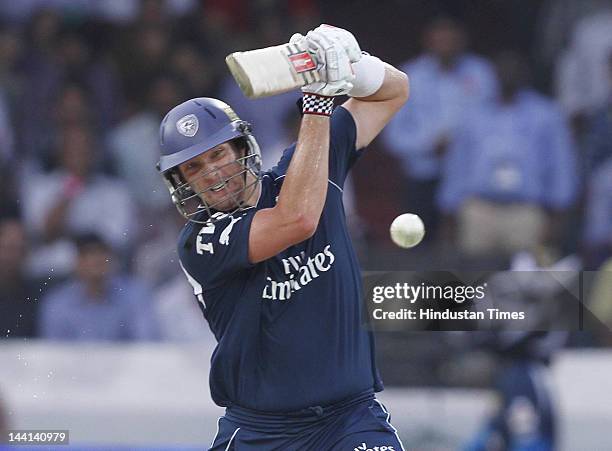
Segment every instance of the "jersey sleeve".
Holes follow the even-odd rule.
[[[329,176],[331,181],[342,187],[350,169],[362,154],[364,149],[356,149],[356,124],[350,112],[341,106],[336,108],[331,118],[330,160]]]
[[[248,257],[249,234],[252,220],[255,215],[255,209],[253,208],[239,215],[230,216],[218,213],[217,219],[214,223],[200,224],[190,224],[183,232],[179,241],[179,247],[178,251],[183,269],[187,273],[190,283],[195,287],[194,282],[198,283],[200,291],[217,287],[234,274],[253,266]]]

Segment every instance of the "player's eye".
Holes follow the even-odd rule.
[[[223,156],[225,150],[223,148],[219,148],[212,151],[212,159],[214,160],[218,159],[222,156]]]
[[[195,172],[199,169],[199,165],[195,163],[191,162],[186,164],[185,171],[190,174]]]

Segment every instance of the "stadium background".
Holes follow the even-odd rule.
[[[157,126],[164,113],[180,101],[197,96],[213,96],[228,101],[242,117],[253,122],[266,166],[272,166],[280,148],[295,137],[297,92],[252,103],[240,96],[224,65],[225,54],[285,42],[295,30],[303,32],[324,21],[354,31],[363,48],[398,66],[423,54],[423,37],[432,21],[443,16],[463,25],[468,38],[468,51],[493,62],[501,51],[519,52],[530,65],[532,85],[562,112],[573,140],[574,170],[579,180],[571,203],[550,215],[549,234],[532,249],[537,264],[544,267],[567,255],[579,258],[574,269],[609,271],[612,245],[612,173],[611,67],[612,43],[609,34],[611,0],[528,0],[284,1],[107,0],[26,0],[0,3],[0,351],[0,428],[70,428],[73,445],[105,449],[115,446],[198,449],[212,437],[220,410],[209,399],[206,370],[214,339],[203,322],[177,264],[174,245],[181,221],[155,171]],[[436,450],[459,449],[477,430],[496,401],[491,385],[500,357],[446,332],[384,332],[378,335],[379,361],[388,390],[382,394],[409,449]],[[417,248],[405,252],[391,245],[387,227],[396,215],[412,208],[404,194],[410,178],[402,169],[402,155],[378,138],[354,170],[347,208],[352,231],[364,270],[510,269],[513,255],[505,251],[467,255],[441,218],[438,232]],[[73,278],[78,251],[74,241],[90,231],[105,239],[113,266],[144,301],[133,335],[94,340],[84,336],[61,339],[63,317],[45,309],[46,294]],[[560,419],[560,450],[611,450],[612,402],[610,336],[604,332],[570,333],[565,349],[556,352],[551,367]],[[586,303],[592,302],[604,323],[612,324],[610,277],[599,271],[586,291]],[[83,170],[99,184],[75,220],[65,209],[88,189],[70,178],[58,182],[58,173]],[[608,93],[589,103],[586,99],[596,82],[608,86]],[[564,72],[573,58],[579,67],[577,80]],[[65,197],[65,205],[50,210],[56,192]]]

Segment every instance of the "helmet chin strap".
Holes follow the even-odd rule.
[[[243,176],[244,189],[242,193],[246,193],[247,187],[247,178],[250,173],[251,175],[251,170],[248,165],[247,160],[248,144],[243,150],[243,165],[245,169]],[[245,198],[243,196],[240,208],[243,208],[252,195],[256,192],[260,180],[256,177],[253,183],[254,187],[252,192]]]
[[[252,170],[249,166],[248,159],[249,157],[247,156],[249,152],[254,152],[254,149],[250,149],[250,145],[247,141],[241,151],[241,157],[239,157],[242,161],[242,166],[244,167],[243,178],[244,189],[241,192],[242,196],[238,204],[238,208],[243,208],[247,206],[253,206],[248,204],[248,200],[255,194],[258,188],[261,183],[261,179],[255,174],[254,175]],[[255,179],[251,184],[247,184],[247,178],[249,174],[253,175]],[[250,185],[253,185],[253,190],[245,196],[247,190]],[[256,159],[258,154],[253,154]]]
[[[243,208],[246,203],[247,199],[253,194],[251,193],[245,200],[244,195],[246,193],[247,185],[247,175],[249,172],[249,170],[247,166],[246,159],[247,148],[246,147],[242,149],[242,165],[245,169],[243,173],[243,185],[244,187],[240,194],[242,194],[239,205],[239,208]]]
[[[246,180],[247,172],[245,172],[245,189],[242,193],[246,193],[247,188],[252,184],[253,188],[251,192],[246,197],[241,200],[241,203],[240,208],[243,208],[247,206],[250,207],[255,205],[251,205],[248,201],[253,195],[257,193],[258,188],[260,188],[261,183],[261,179],[257,178],[249,185],[247,185]],[[250,169],[246,171],[250,172]]]

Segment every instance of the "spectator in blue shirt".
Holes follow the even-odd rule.
[[[496,64],[501,90],[499,99],[494,103],[471,113],[464,126],[456,134],[446,162],[439,198],[439,206],[445,214],[455,216],[458,222],[458,235],[460,247],[469,254],[482,254],[491,252],[510,253],[520,250],[533,248],[543,243],[545,237],[555,236],[558,214],[569,208],[575,200],[577,185],[576,156],[569,129],[560,110],[553,102],[529,89],[527,66],[522,57],[512,52],[503,52],[497,59]]]
[[[585,218],[585,223],[584,238],[586,251],[585,256],[585,265],[587,269],[595,270],[608,258],[612,257],[612,155],[609,159],[593,172],[593,175],[587,186],[588,196]]]
[[[462,125],[467,110],[493,100],[497,88],[495,75],[492,67],[486,60],[466,51],[466,33],[460,24],[449,18],[438,18],[429,25],[424,35],[425,53],[403,65],[401,70],[411,75],[411,102],[403,107],[383,132],[387,147],[401,162],[407,181],[405,206],[407,210],[419,214],[425,222],[429,237],[433,237],[438,220],[434,199],[438,184],[441,169],[453,132]]]
[[[607,97],[607,101],[595,112],[588,122],[586,136],[584,141],[585,177],[589,177],[591,173],[603,164],[607,160],[612,157],[612,51],[608,58],[608,75],[611,94]]]
[[[116,259],[108,245],[96,234],[86,234],[75,239],[78,252],[76,269],[74,277],[50,292],[42,301],[40,317],[40,335],[44,338],[79,341],[105,340],[109,341],[132,340],[150,340],[158,337],[158,329],[153,308],[153,299],[151,293],[139,281],[113,271],[113,264]]]
[[[580,211],[583,259],[586,269],[597,269],[607,257],[612,256],[612,195],[610,195],[612,175],[612,94],[607,97],[605,103],[587,120],[585,137],[581,140],[582,174],[585,184],[585,209]],[[612,51],[608,58],[608,74],[611,94],[612,92]]]

